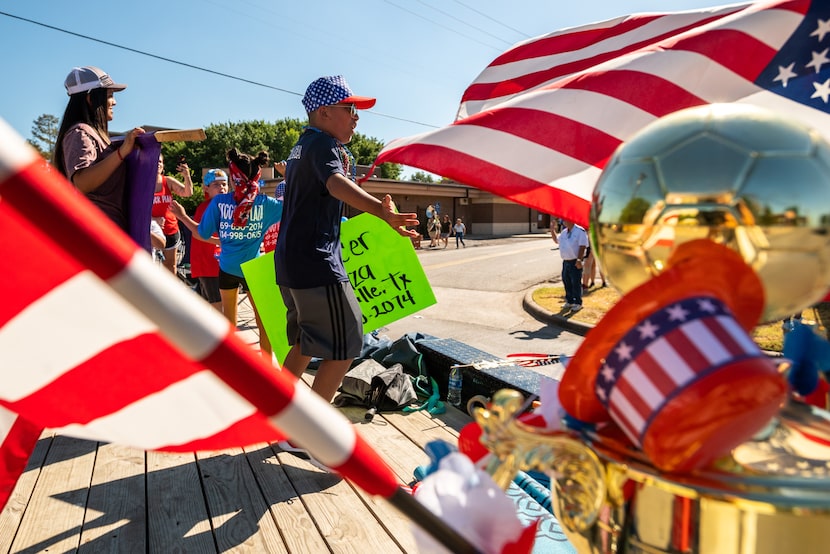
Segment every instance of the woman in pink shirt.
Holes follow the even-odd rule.
[[[113,144],[109,137],[108,124],[113,118],[113,111],[116,104],[114,93],[125,89],[126,85],[113,82],[109,75],[99,68],[90,66],[72,68],[64,83],[69,99],[59,129],[54,151],[53,166],[114,222],[125,231],[129,232],[126,212],[126,166],[123,162],[136,146],[135,136],[145,133],[143,129],[136,127],[127,133],[122,143]]]

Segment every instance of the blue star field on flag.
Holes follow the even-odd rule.
[[[830,113],[830,2],[817,0],[812,2],[811,6],[801,23],[770,63],[761,73],[756,80],[756,84],[789,99],[803,104],[815,109]]]

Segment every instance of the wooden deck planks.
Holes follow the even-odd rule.
[[[356,426],[358,432],[366,441],[370,443],[392,469],[401,483],[406,484],[412,480],[415,467],[429,461],[428,457],[424,451],[408,437],[404,435],[382,415],[376,416],[372,422],[364,422],[364,414],[366,410],[358,407],[346,407],[340,409]]]
[[[52,440],[31,497],[21,520],[19,529],[11,548],[12,553],[32,553],[45,551],[58,552],[72,552],[78,550],[98,443],[57,436]]]
[[[363,554],[370,549],[380,552],[417,552],[411,520],[382,499],[371,496],[336,475],[324,473],[303,460],[265,444],[219,452],[183,453],[146,452],[127,447],[44,434],[0,519],[0,552],[28,553],[43,552],[287,552],[327,552]],[[382,455],[404,485],[412,480],[415,467],[430,462],[422,448],[429,440],[442,439],[452,442],[468,418],[456,411],[434,417],[424,412],[378,414],[372,422],[364,422],[363,409],[354,407],[342,410],[357,425],[359,433]]]
[[[240,448],[208,453],[198,452],[197,459],[217,546],[220,552],[271,552],[275,553],[288,552],[285,546],[256,480],[244,451]]]
[[[248,458],[270,512],[280,532],[284,543],[289,552],[327,552],[327,546],[312,516],[307,509],[270,446],[263,444],[244,449]]]
[[[351,485],[337,475],[323,472],[290,454],[280,453],[278,457],[301,500],[310,514],[329,548],[336,553],[364,554],[368,551],[389,553],[401,551],[395,542],[380,526],[372,513],[355,492]]]
[[[146,490],[149,552],[205,552],[216,552],[216,548],[195,456],[193,453],[169,453],[147,452],[146,463]]]
[[[107,552],[115,554],[125,552],[146,552],[145,465],[145,451],[111,443],[98,446],[87,499],[79,552]]]
[[[40,439],[28,461],[26,470],[17,481],[15,488],[0,516],[0,552],[9,552],[20,528],[20,524],[29,504],[40,473],[40,469],[45,459],[52,441],[51,434],[45,432],[44,437]]]

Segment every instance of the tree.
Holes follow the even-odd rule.
[[[59,120],[56,116],[49,114],[42,114],[34,121],[31,131],[33,138],[26,141],[36,148],[45,159],[51,160],[57,139],[59,128]]]
[[[397,180],[401,179],[402,167],[400,164],[392,163],[384,163],[379,166],[380,170],[380,176],[383,178]]]
[[[370,166],[372,164],[383,147],[383,142],[373,137],[368,137],[356,132],[348,146],[354,156],[357,164]],[[399,179],[402,171],[400,164],[388,163],[384,163],[379,166],[381,178],[392,179]]]
[[[409,177],[410,181],[426,183],[434,183],[435,181],[432,175],[422,171],[418,171],[414,173]]]
[[[298,139],[306,122],[291,117],[273,122],[259,120],[231,123],[211,124],[205,128],[206,140],[199,142],[178,142],[164,143],[161,148],[165,158],[165,171],[173,173],[180,156],[184,156],[188,164],[193,171],[194,182],[200,182],[203,169],[226,167],[226,152],[233,147],[253,155],[262,150],[269,152],[271,160],[278,161],[287,158],[291,149]],[[348,146],[355,158],[357,164],[371,165],[384,145],[381,140],[356,133]],[[399,177],[401,170],[400,164],[381,164],[381,177],[395,179]]]
[[[273,123],[259,120],[245,122],[212,124],[205,127],[206,140],[199,142],[171,142],[162,144],[162,150],[165,160],[165,172],[173,173],[180,157],[184,157],[192,171],[194,183],[200,183],[203,170],[214,168],[227,167],[226,154],[232,148],[237,148],[244,153],[255,154],[262,150],[266,150],[273,161],[285,159],[302,131],[303,123],[297,119],[287,118]]]

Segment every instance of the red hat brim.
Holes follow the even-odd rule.
[[[587,335],[569,363],[559,386],[559,399],[566,412],[580,421],[595,423],[610,421],[610,416],[606,408],[596,395],[596,378],[608,354],[628,332],[651,314],[681,299],[699,295],[713,296],[726,304],[742,328],[749,332],[757,325],[764,307],[763,285],[756,274],[735,251],[706,239],[700,239],[681,244],[667,262],[667,270],[623,296],[617,303]]]
[[[339,103],[350,103],[354,104],[357,109],[369,109],[373,107],[376,103],[376,98],[367,97],[352,95],[340,101]]]

